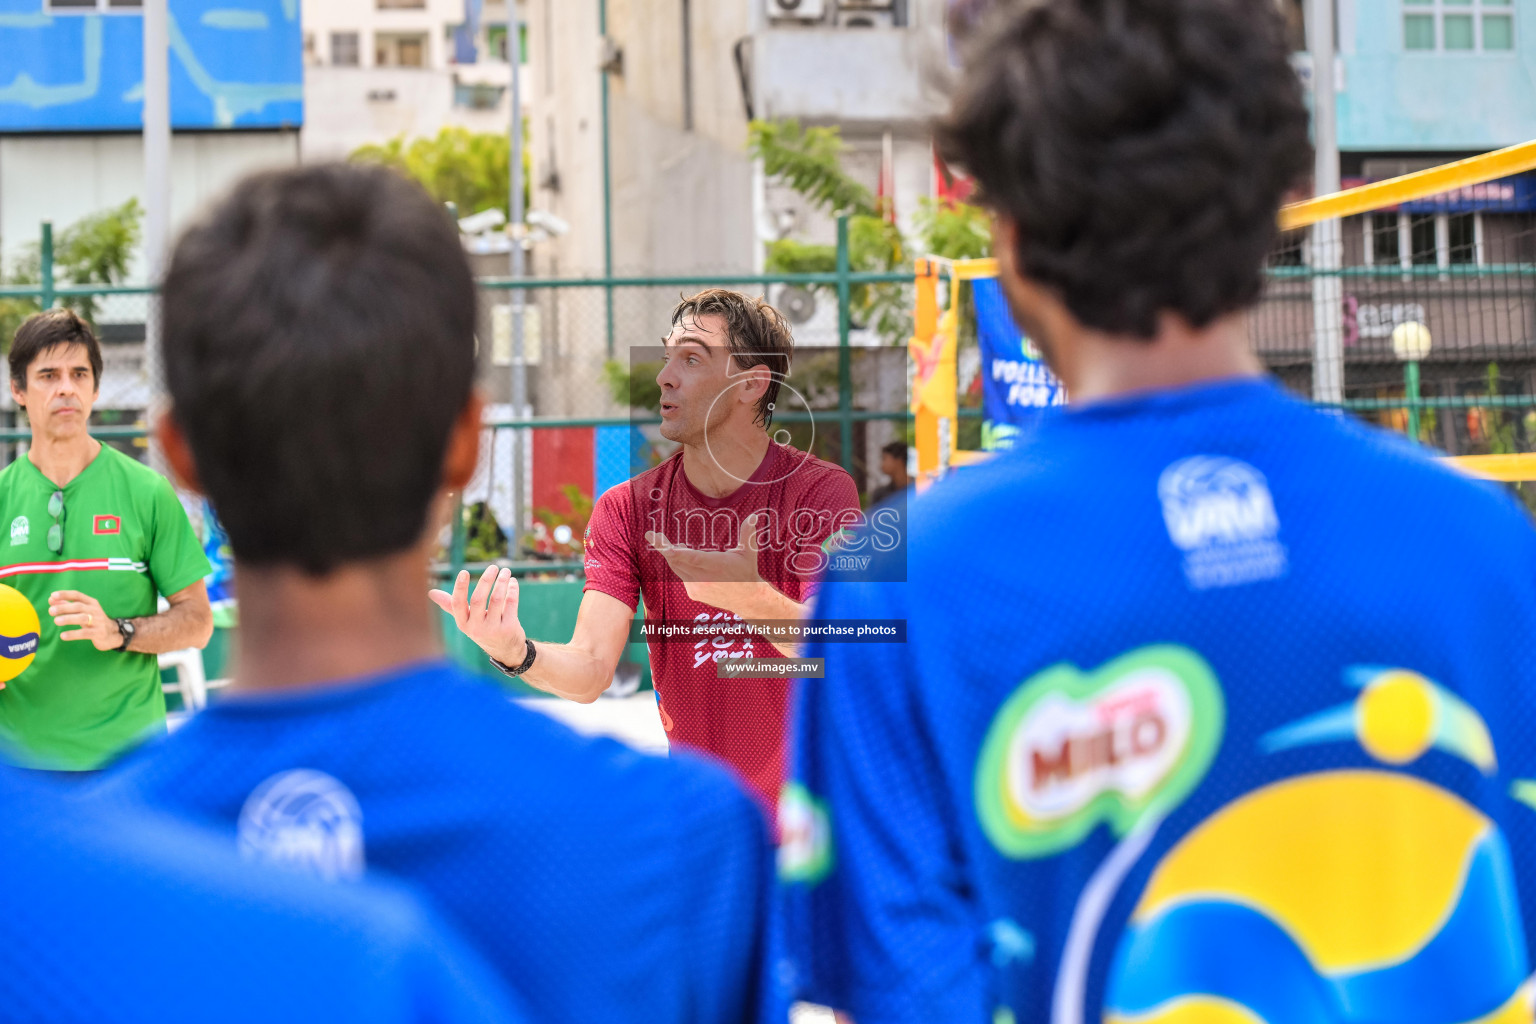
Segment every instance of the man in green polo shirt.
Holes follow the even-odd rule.
[[[203,579],[211,568],[170,483],[151,469],[90,437],[88,425],[102,370],[101,349],[89,326],[71,311],[55,308],[30,317],[17,331],[9,353],[11,397],[27,414],[32,436],[29,452],[0,471],[0,582],[19,590],[37,609],[42,626],[36,659],[21,675],[0,687],[0,738],[8,756],[29,767],[68,770],[97,769],[147,734],[164,730],[165,707],[156,654],[206,644],[212,633],[212,616]],[[165,596],[170,608],[157,614],[157,593]]]

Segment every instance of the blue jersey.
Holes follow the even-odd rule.
[[[788,959],[780,973],[806,997],[849,1010],[857,1021],[1358,1022],[1531,1021],[1530,936],[1536,910],[1536,532],[1515,502],[1397,440],[1292,400],[1270,381],[1243,381],[1138,395],[1045,414],[1036,433],[996,461],[961,472],[913,503],[905,585],[832,580],[822,591],[817,617],[907,619],[907,646],[819,644],[827,678],[802,683],[792,779],[780,808]]]
[[[541,1017],[554,1020],[661,1022],[738,1020],[754,1006],[770,857],[762,815],[721,768],[685,757],[662,758],[640,754],[610,739],[583,739],[545,716],[512,703],[496,686],[471,679],[446,664],[428,663],[377,678],[301,691],[274,691],[228,696],[125,762],[105,785],[219,830],[248,858],[293,863],[325,878],[344,878],[377,868],[406,880],[430,895]]]
[[[13,1024],[123,1024],[221,1021],[236,1024],[367,1021],[377,1024],[435,1024],[526,1021],[489,968],[404,894],[372,885],[340,888],[241,863],[223,843],[178,823],[82,806],[50,788],[0,768],[0,844],[7,881],[0,896],[0,945],[9,961],[0,973],[0,1018]]]

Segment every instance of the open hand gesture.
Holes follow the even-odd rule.
[[[472,594],[469,590],[470,574],[466,569],[458,573],[451,593],[437,589],[429,591],[429,598],[452,617],[462,632],[496,660],[515,667],[523,662],[526,656],[526,634],[518,619],[519,583],[510,571],[492,564],[486,568]]]
[[[684,583],[687,594],[693,600],[732,612],[761,594],[764,582],[757,569],[760,544],[757,527],[758,517],[754,513],[741,524],[737,546],[727,550],[703,550],[670,543],[662,532],[646,531],[645,540],[663,555],[671,569]]]

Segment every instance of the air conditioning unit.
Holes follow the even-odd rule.
[[[852,9],[844,7],[838,11],[837,22],[840,27],[855,29],[868,28],[897,28],[894,10]]]
[[[773,20],[820,21],[824,19],[826,8],[825,0],[766,0],[768,17]]]
[[[837,5],[839,12],[883,10],[888,11],[894,10],[896,0],[838,0]]]

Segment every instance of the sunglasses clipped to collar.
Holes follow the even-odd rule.
[[[66,514],[63,490],[57,490],[50,497],[47,508],[48,513],[55,521],[48,531],[46,539],[49,550],[57,555],[62,552],[64,529]]]

